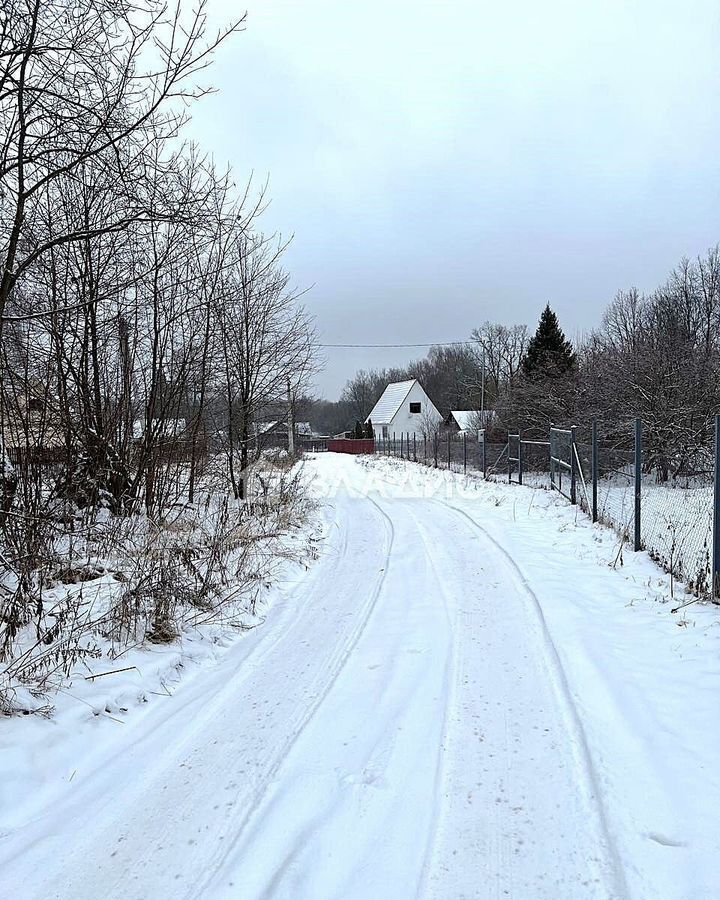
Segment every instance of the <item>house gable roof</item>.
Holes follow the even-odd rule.
[[[480,417],[480,411],[476,410],[469,410],[459,411],[451,411],[451,415],[461,431],[468,431],[473,430]]]
[[[372,420],[374,425],[390,424],[415,384],[417,380],[412,379],[407,381],[388,384],[383,393],[366,420]]]

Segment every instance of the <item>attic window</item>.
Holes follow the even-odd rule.
[[[28,403],[28,407],[29,411],[35,412],[39,412],[43,411],[44,407],[44,403],[42,398],[38,397],[30,397]]]
[[[421,412],[421,402],[412,402],[409,404],[410,414],[417,414]]]

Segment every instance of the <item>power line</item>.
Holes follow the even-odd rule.
[[[319,344],[318,346],[323,349],[394,349],[429,348],[439,346],[457,346],[476,343],[480,343],[480,341],[469,339],[471,340],[437,342],[428,343],[386,344]]]

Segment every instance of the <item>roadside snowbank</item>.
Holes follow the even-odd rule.
[[[98,648],[94,658],[80,658],[67,678],[54,679],[44,696],[28,694],[28,707],[44,711],[24,715],[0,716],[0,837],[49,808],[54,798],[70,788],[78,772],[93,770],[112,757],[117,739],[127,740],[127,729],[142,731],[142,720],[159,714],[158,705],[163,706],[181,683],[185,686],[217,666],[221,659],[247,632],[262,626],[278,594],[289,591],[300,580],[315,557],[327,525],[316,510],[298,528],[292,528],[274,542],[275,562],[271,570],[264,572],[253,614],[244,601],[229,605],[220,617],[205,624],[183,624],[178,639],[168,643],[144,642],[115,654],[110,640],[97,633],[88,638]],[[86,603],[104,607],[119,586],[110,574],[82,584]]]

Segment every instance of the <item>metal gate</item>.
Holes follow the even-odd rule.
[[[551,489],[557,490],[569,499],[574,505],[576,501],[576,470],[575,427],[564,429],[550,427],[550,475]]]

